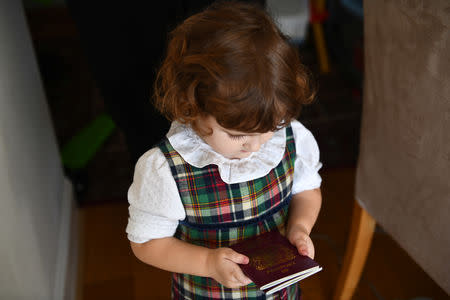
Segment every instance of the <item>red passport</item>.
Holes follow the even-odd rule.
[[[245,275],[251,279],[258,287],[268,295],[273,293],[312,275],[322,270],[318,263],[307,256],[300,255],[295,247],[285,237],[280,234],[278,230],[274,230],[248,239],[230,246],[234,250],[249,257],[250,260],[248,264],[239,265]]]

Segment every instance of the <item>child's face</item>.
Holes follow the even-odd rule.
[[[251,153],[259,151],[260,147],[272,137],[273,132],[261,133],[245,133],[227,129],[224,128],[219,125],[214,117],[209,116],[198,121],[198,126],[208,131],[212,130],[212,134],[208,135],[202,136],[203,140],[217,152],[225,157],[232,159],[238,159],[245,158],[251,155]]]

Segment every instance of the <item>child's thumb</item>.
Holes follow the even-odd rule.
[[[238,264],[247,264],[249,262],[249,258],[248,257],[233,250],[233,251],[229,257],[230,260]]]

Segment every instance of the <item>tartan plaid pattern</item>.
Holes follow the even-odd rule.
[[[265,176],[246,182],[234,184],[226,184],[221,178],[216,165],[209,165],[202,168],[197,168],[187,163],[173,148],[167,139],[158,145],[168,162],[186,212],[186,219],[180,222],[174,237],[194,244],[211,248],[225,247],[242,240],[277,228],[282,231],[287,217],[293,179],[295,155],[295,143],[291,126],[286,129],[286,150],[280,163]],[[173,274],[172,298],[176,299],[298,299],[298,286],[294,285],[267,297],[253,284],[237,289],[230,289],[223,286],[213,279],[185,274]]]
[[[297,283],[292,285],[274,294],[267,296],[256,287],[253,283],[245,287],[238,289],[229,289],[217,284],[217,282],[213,279],[205,277],[201,277],[184,274],[173,273],[172,295],[172,299],[182,300],[189,299],[197,300],[218,299],[222,299],[229,300],[233,299],[274,300],[284,299],[289,300],[301,300],[301,291]]]

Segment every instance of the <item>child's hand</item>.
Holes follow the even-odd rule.
[[[209,271],[210,276],[223,285],[229,288],[235,288],[247,285],[252,282],[249,278],[244,275],[238,264],[246,264],[250,261],[246,256],[238,253],[230,248],[220,248],[216,249],[211,249],[211,250],[207,258],[207,263]]]
[[[309,235],[305,229],[301,226],[299,225],[295,225],[297,226],[292,226],[287,230],[287,234],[286,236],[291,243],[292,244],[296,247],[299,253],[299,254],[303,255],[308,256],[313,259],[314,259],[315,251],[313,243]]]

